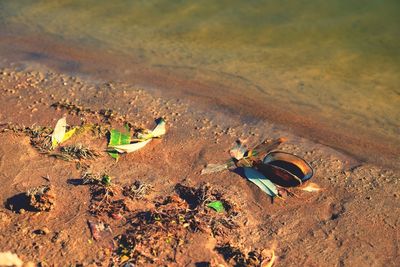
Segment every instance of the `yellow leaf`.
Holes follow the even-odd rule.
[[[77,129],[78,128],[73,128],[71,129],[67,132],[65,134],[63,138],[61,143],[65,142],[66,141],[72,137],[75,133]]]
[[[120,257],[120,258],[121,263],[123,263],[129,260],[130,258],[128,256],[124,255]]]

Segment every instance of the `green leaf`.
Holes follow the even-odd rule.
[[[109,147],[112,147],[120,145],[126,145],[130,143],[131,137],[130,139],[130,134],[129,132],[125,133],[119,131],[115,129],[112,129],[110,132],[110,136]],[[108,152],[110,156],[116,159],[118,159],[119,155],[118,156],[118,151],[114,150],[116,151],[110,151]]]
[[[113,158],[117,160],[118,160],[119,156],[119,153],[115,150],[110,151],[106,152]]]
[[[105,174],[104,174],[101,181],[103,185],[107,186],[111,185],[111,177],[109,175]]]
[[[269,196],[274,197],[278,195],[278,191],[275,185],[261,173],[258,171],[252,168],[246,167],[244,167],[244,173],[247,179],[255,184],[262,190],[269,195]]]
[[[212,202],[208,204],[207,203],[207,207],[214,209],[217,212],[224,212],[225,210],[225,209],[222,202],[220,201],[216,201]]]
[[[115,129],[112,129],[110,132],[110,139],[109,146],[111,147],[119,145],[123,145],[131,143],[130,142],[130,134],[121,132]]]

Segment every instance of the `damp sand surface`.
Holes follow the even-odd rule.
[[[291,133],[261,118],[244,121],[243,116],[198,108],[189,100],[172,96],[164,97],[133,84],[114,82],[100,82],[46,70],[25,71],[9,68],[1,70],[0,81],[0,123],[54,126],[58,119],[66,114],[69,125],[79,125],[82,121],[120,127],[123,121],[130,121],[135,128],[152,128],[156,117],[164,116],[169,130],[164,137],[151,143],[141,150],[121,157],[117,162],[104,153],[97,159],[78,162],[61,160],[41,154],[31,146],[29,137],[9,131],[1,133],[0,158],[0,204],[0,250],[16,252],[25,262],[60,265],[81,264],[88,266],[92,264],[107,265],[118,258],[114,253],[118,247],[118,236],[126,234],[127,229],[137,229],[128,222],[132,214],[149,214],[160,209],[159,202],[182,192],[178,184],[198,189],[205,182],[232,208],[226,214],[218,215],[209,210],[205,210],[206,215],[198,214],[200,228],[195,231],[183,227],[175,228],[162,219],[154,225],[169,225],[170,232],[161,229],[152,244],[163,250],[147,254],[145,248],[136,247],[136,260],[143,265],[198,266],[202,264],[233,266],[250,254],[261,255],[264,249],[273,249],[277,257],[276,266],[394,266],[399,262],[398,233],[399,195],[398,170],[363,162],[349,155]],[[267,138],[283,137],[289,138],[279,149],[301,156],[316,170],[312,181],[324,189],[320,192],[312,193],[294,190],[295,196],[273,202],[255,186],[235,172],[200,175],[201,169],[208,163],[222,162],[229,157],[228,151],[239,137],[252,146]],[[90,213],[93,202],[90,187],[73,183],[82,176],[82,165],[97,173],[108,173],[116,186],[130,185],[135,180],[151,185],[154,189],[142,199],[128,199],[116,190],[115,197],[122,200],[125,206],[119,217],[101,213],[96,216]],[[51,185],[55,198],[54,208],[48,212],[16,211],[17,203],[10,202],[18,195],[39,185]],[[84,135],[71,138],[70,143],[82,143],[102,152],[107,146],[106,138],[94,138]],[[105,222],[110,230],[98,240],[94,240],[87,222]],[[90,115],[52,106],[55,102],[70,102],[98,112]],[[219,226],[207,224],[216,216],[229,216],[230,223]],[[170,212],[182,211],[187,198],[178,198]],[[105,121],[101,109],[111,109],[115,115]]]
[[[394,0],[340,1],[330,2],[319,0],[286,3],[257,0],[246,3],[237,0],[188,2],[159,0],[115,3],[103,0],[82,2],[75,0],[58,2],[25,0],[21,1],[3,1],[0,6],[0,66],[18,62],[24,65],[41,64],[63,73],[67,72],[73,75],[86,75],[102,80],[121,81],[157,90],[163,95],[193,100],[196,106],[241,115],[249,121],[254,118],[279,124],[295,134],[344,152],[360,160],[396,168],[400,149],[400,109],[399,74],[400,70],[399,2]]]

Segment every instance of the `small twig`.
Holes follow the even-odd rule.
[[[42,176],[43,179],[49,182],[50,182],[50,178],[48,174],[45,175],[47,176]]]

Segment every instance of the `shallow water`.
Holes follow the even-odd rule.
[[[2,35],[48,37],[67,43],[71,42],[80,47],[91,46],[111,53],[121,53],[149,69],[167,69],[195,80],[216,80],[229,87],[233,83],[232,94],[251,95],[253,100],[262,103],[274,103],[314,121],[354,134],[365,133],[378,141],[386,138],[398,148],[400,143],[400,20],[400,2],[396,0],[284,1],[280,0],[264,1],[171,1],[107,1],[103,0],[81,1],[76,0],[54,1],[25,1],[0,1],[0,19]]]

